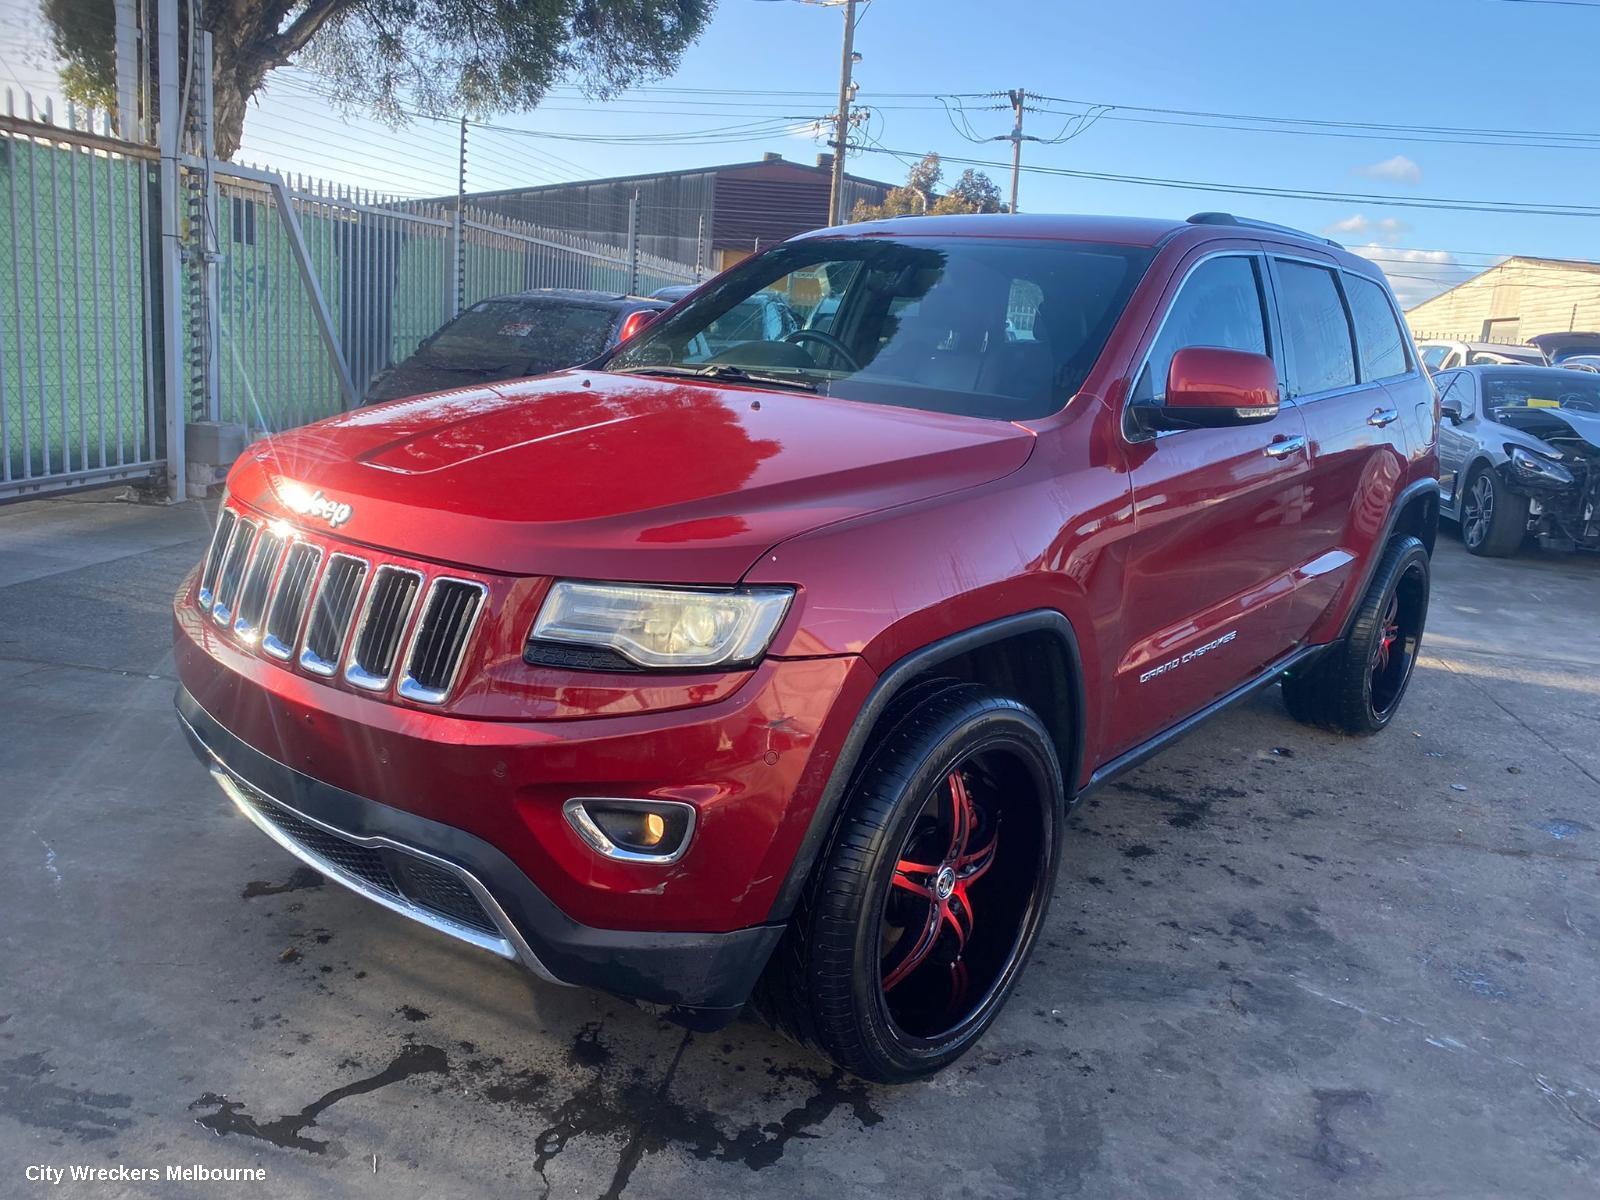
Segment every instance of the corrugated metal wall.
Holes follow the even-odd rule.
[[[1542,333],[1575,330],[1600,330],[1600,268],[1536,259],[1511,259],[1451,290],[1409,310],[1405,316],[1416,336],[1477,340],[1485,337],[1486,322],[1495,321],[1493,340],[1503,340],[1513,334],[1518,341]]]
[[[637,192],[640,200],[640,251],[681,263],[696,263],[703,214],[709,239],[715,180],[714,171],[689,174],[667,175],[631,180],[597,181],[507,193],[478,194],[468,198],[473,205],[522,222],[576,233],[599,240],[622,245],[627,235],[629,202]]]

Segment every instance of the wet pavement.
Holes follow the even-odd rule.
[[[716,1034],[691,1034],[601,995],[540,985],[514,967],[389,915],[303,869],[233,812],[188,752],[173,716],[167,605],[181,575],[202,552],[207,522],[199,507],[141,508],[93,497],[0,507],[0,1113],[0,1195],[36,1194],[27,1166],[264,1168],[266,1182],[66,1182],[52,1195],[494,1197],[930,1196],[1019,1197],[1593,1197],[1600,1188],[1600,560],[1527,553],[1513,561],[1472,560],[1443,535],[1426,654],[1396,727],[1372,741],[1344,741],[1295,726],[1269,691],[1087,800],[1073,819],[1059,889],[1038,953],[1009,1007],[975,1053],[935,1081],[892,1090],[860,1084],[747,1018]]]

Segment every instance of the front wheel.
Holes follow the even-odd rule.
[[[1285,701],[1291,715],[1301,722],[1356,736],[1377,733],[1389,725],[1407,689],[1418,656],[1427,614],[1431,583],[1430,559],[1421,540],[1410,536],[1393,539],[1388,546],[1346,638],[1330,647],[1309,669],[1293,671],[1281,681]]]
[[[1063,779],[1051,742],[1039,719],[1024,706],[977,685],[956,684],[919,689],[911,702],[888,713],[880,736],[845,800],[842,819],[763,986],[763,1005],[781,1026],[855,1074],[881,1083],[905,1082],[933,1074],[966,1053],[995,1019],[1029,958],[1053,890],[1063,804]]]
[[[1460,527],[1464,545],[1470,553],[1481,556],[1506,557],[1515,554],[1525,537],[1529,513],[1529,499],[1510,492],[1489,467],[1479,467],[1468,481],[1462,496]]]

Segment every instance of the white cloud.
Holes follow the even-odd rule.
[[[1419,184],[1422,179],[1422,170],[1416,162],[1406,156],[1398,154],[1381,162],[1355,167],[1355,173],[1367,177],[1400,184]]]
[[[1462,266],[1450,252],[1442,250],[1408,249],[1376,241],[1348,247],[1354,253],[1375,262],[1386,274],[1402,307],[1408,309],[1457,284],[1476,273],[1476,269]]]
[[[1365,238],[1392,245],[1397,243],[1400,237],[1409,232],[1411,227],[1405,222],[1394,217],[1370,218],[1363,214],[1357,213],[1332,223],[1323,229],[1326,234],[1337,237]]]

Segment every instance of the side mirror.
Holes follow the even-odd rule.
[[[1136,404],[1132,410],[1142,430],[1155,431],[1245,426],[1269,421],[1278,414],[1280,399],[1276,366],[1269,356],[1250,352],[1208,347],[1188,347],[1174,353],[1169,367],[1165,404]]]
[[[642,309],[631,313],[625,320],[619,332],[618,339],[619,344],[627,341],[656,320],[659,314],[655,311]]]
[[[1452,424],[1460,424],[1463,419],[1463,411],[1459,399],[1455,397],[1445,397],[1440,400],[1440,411],[1442,415],[1448,417]]]

